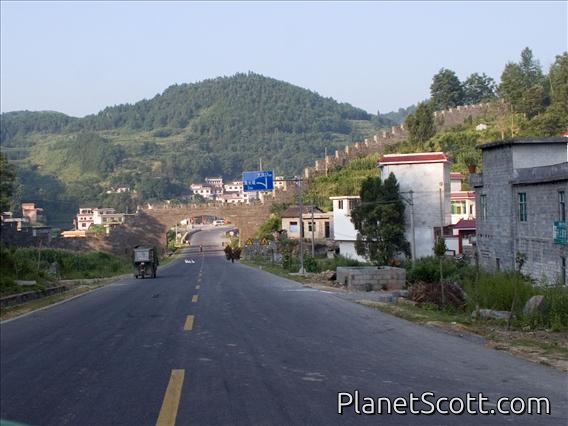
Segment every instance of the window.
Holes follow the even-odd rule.
[[[558,196],[559,216],[559,220],[565,222],[566,220],[566,215],[565,196],[565,192],[563,191],[558,191]]]
[[[451,214],[466,214],[466,202],[464,201],[452,201],[451,204]]]
[[[480,194],[480,219],[482,220],[486,220],[487,218],[487,198],[486,194],[482,194],[481,196]]]
[[[310,222],[312,221],[308,222],[308,232],[312,232],[312,229],[315,233],[315,222]]]
[[[520,193],[518,194],[519,206],[519,221],[524,222],[528,221],[527,220],[527,200],[526,193]]]
[[[291,221],[290,224],[289,228],[290,232],[294,233],[298,232],[298,222]]]
[[[343,210],[343,200],[338,200],[338,208],[339,210]]]

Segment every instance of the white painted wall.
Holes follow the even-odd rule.
[[[381,167],[381,176],[384,181],[393,172],[399,184],[399,188],[402,194],[406,199],[410,198],[409,191],[413,190],[414,214],[414,226],[415,254],[417,258],[433,255],[434,237],[434,228],[439,228],[441,224],[445,226],[450,224],[450,195],[451,191],[450,178],[450,167],[449,162],[432,163],[386,164]],[[411,216],[411,206],[406,202],[405,216],[406,228],[405,236],[411,245],[413,241],[410,214]]]
[[[359,202],[360,197],[356,196],[340,196],[336,197],[330,197],[333,203],[333,226],[331,227],[332,239],[339,245],[340,255],[363,262],[367,262],[368,260],[357,254],[354,245],[357,235],[357,231],[354,225],[351,221],[351,211],[355,203]]]

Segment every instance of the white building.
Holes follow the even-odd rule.
[[[234,182],[224,184],[224,191],[227,192],[242,192],[243,190],[243,182],[241,181],[232,181]]]
[[[205,184],[191,184],[190,188],[193,194],[197,194],[208,200],[216,200],[219,196],[223,194],[223,186],[215,186],[207,183]]]
[[[216,187],[223,187],[223,178],[221,177],[206,177],[205,179],[205,183]]]
[[[461,173],[453,172],[450,175],[451,197],[451,224],[453,225],[457,224],[460,220],[468,220],[475,219],[475,191],[462,191],[462,184],[464,177]]]
[[[355,242],[357,238],[357,231],[351,220],[351,212],[356,205],[360,202],[360,196],[335,196],[330,198],[333,204],[332,238],[336,243],[339,248],[339,254],[344,257],[353,259],[362,262],[368,262],[368,260],[356,253],[355,246]]]
[[[110,226],[124,223],[124,213],[118,213],[112,208],[80,208],[75,220],[76,228],[78,230],[88,230],[92,224]]]
[[[279,190],[286,191],[287,189],[287,185],[288,181],[286,180],[284,176],[276,176],[273,181],[273,185],[275,190]]]
[[[411,252],[415,258],[419,258],[433,255],[433,247],[442,227],[448,226],[451,222],[450,211],[451,190],[450,181],[450,165],[449,158],[442,152],[433,152],[429,153],[395,154],[384,155],[377,163],[383,180],[387,179],[391,172],[395,175],[399,185],[399,189],[406,202],[405,216],[406,228],[405,236],[411,247]]]

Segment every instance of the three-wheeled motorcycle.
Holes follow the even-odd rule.
[[[133,251],[133,255],[134,277],[143,279],[146,277],[156,278],[157,272],[157,267],[159,263],[157,251],[155,247],[146,247],[136,246]]]

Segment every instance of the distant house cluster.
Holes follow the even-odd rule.
[[[94,236],[95,232],[91,227],[93,225],[101,225],[107,234],[110,233],[111,229],[115,226],[123,224],[125,221],[125,214],[116,212],[114,208],[103,208],[81,207],[80,208],[73,221],[74,225],[74,230],[64,231],[60,234],[65,238]]]
[[[1,219],[1,233],[2,241],[13,243],[17,242],[25,244],[34,244],[47,245],[51,240],[51,227],[44,225],[45,217],[43,208],[38,207],[33,203],[26,202],[21,204],[21,217],[15,217],[13,212],[2,212]]]
[[[256,191],[244,191],[243,181],[232,181],[225,184],[222,177],[207,177],[204,182],[191,184],[190,187],[192,195],[202,197],[205,201],[219,202],[227,204],[249,204],[258,200],[263,201],[260,193]],[[274,190],[286,191],[288,188],[287,181],[281,176],[274,177]]]

